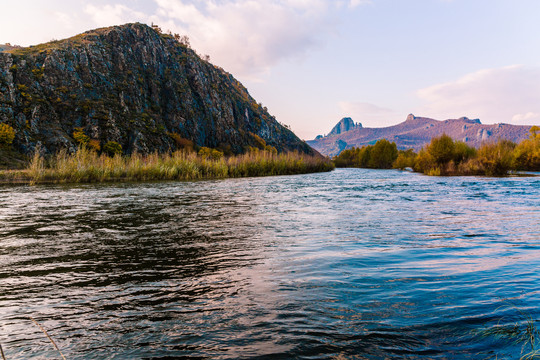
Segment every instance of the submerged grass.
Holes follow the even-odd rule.
[[[305,155],[295,152],[277,154],[265,151],[259,151],[225,158],[215,159],[187,152],[179,151],[169,154],[152,154],[144,156],[139,154],[134,154],[127,156],[118,155],[111,157],[104,154],[99,155],[95,151],[82,147],[72,154],[62,151],[49,159],[44,159],[38,152],[34,155],[26,169],[0,172],[0,181],[11,183],[24,182],[33,184],[42,183],[78,183],[124,181],[181,180],[212,179],[220,178],[283,175],[330,171],[334,168],[333,163],[325,158]]]
[[[504,317],[498,321],[495,325],[480,332],[480,335],[485,336],[492,336],[509,341],[517,345],[521,346],[520,360],[527,360],[540,359],[540,330],[537,326],[538,321],[533,318],[532,315],[522,310],[517,306],[510,302],[500,307],[501,308],[509,308],[517,311],[517,321],[513,322],[510,322]]]

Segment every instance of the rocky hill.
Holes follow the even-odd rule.
[[[89,31],[68,39],[25,48],[4,47],[0,54],[0,123],[7,123],[17,131],[13,146],[22,153],[31,153],[38,143],[49,154],[63,148],[73,151],[76,147],[74,132],[81,128],[84,135],[101,145],[111,141],[119,143],[127,154],[136,151],[142,153],[173,150],[192,140],[198,146],[217,147],[233,153],[242,153],[248,146],[261,147],[265,143],[281,151],[296,150],[306,153],[315,153],[308,145],[283,126],[249,95],[248,90],[230,74],[203,59],[177,36],[162,33],[158,28],[136,23]]]
[[[320,136],[307,143],[324,155],[333,156],[337,155],[346,148],[357,147],[374,144],[378,140],[383,138],[396,143],[399,149],[407,149],[412,148],[418,151],[434,137],[439,136],[445,133],[455,140],[463,141],[471,146],[478,147],[484,142],[493,140],[506,139],[518,142],[528,138],[530,126],[520,126],[505,124],[484,125],[477,119],[469,119],[465,117],[440,121],[428,118],[418,117],[410,114],[404,122],[393,126],[381,128],[371,128],[355,127],[347,131],[336,134],[330,134],[324,137]]]

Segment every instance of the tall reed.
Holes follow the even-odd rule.
[[[26,169],[18,172],[11,176],[34,184],[44,182],[67,183],[121,181],[181,180],[257,176],[284,175],[327,171],[331,171],[334,167],[331,161],[322,157],[310,156],[294,152],[277,154],[267,151],[258,151],[225,158],[214,159],[196,154],[192,152],[177,151],[170,154],[159,154],[155,153],[144,156],[136,153],[128,156],[115,155],[111,157],[104,154],[100,155],[92,149],[82,147],[73,154],[69,154],[65,151],[61,151],[47,160],[37,151]]]

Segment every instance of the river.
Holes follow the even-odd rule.
[[[341,169],[328,173],[277,177],[234,179],[214,181],[0,187],[0,342],[7,360],[59,358],[56,351],[31,317],[44,327],[68,359],[401,359],[518,359],[531,348],[493,333],[492,328],[525,327],[527,318],[540,320],[540,177],[491,178],[471,177],[430,177],[408,172],[355,169]]]

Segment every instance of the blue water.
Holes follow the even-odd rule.
[[[513,326],[523,331],[527,318],[540,321],[540,177],[502,178],[439,178],[404,172],[340,168],[332,173],[213,181],[71,186],[0,187],[0,343],[8,360],[59,358],[51,343],[29,317],[43,325],[68,359],[292,359],[517,359],[532,350],[529,344],[514,342],[490,331]]]

